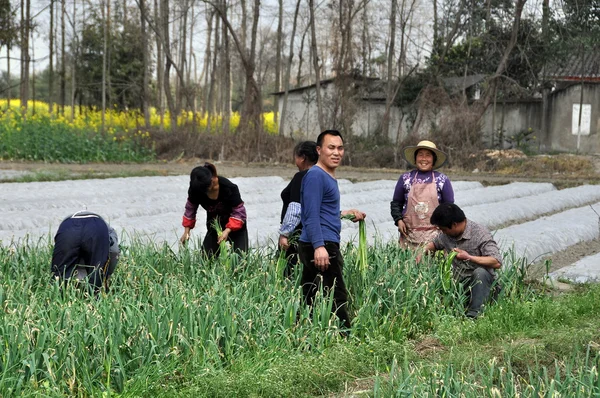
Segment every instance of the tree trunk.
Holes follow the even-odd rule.
[[[231,69],[230,56],[229,39],[226,25],[222,23],[222,41],[223,53],[222,64],[222,75],[221,79],[223,90],[222,101],[223,99],[223,120],[222,129],[225,136],[229,135],[230,131],[231,105]],[[227,16],[226,0],[223,0],[222,6]],[[221,151],[222,158],[224,156],[224,145]]]
[[[241,34],[240,39],[243,51],[247,51],[247,11],[246,0],[242,0],[240,1],[241,11]]]
[[[148,33],[146,27],[146,16],[147,18],[146,0],[139,0],[138,2],[140,13],[141,31],[143,44],[143,82],[141,90],[142,94],[141,103],[144,116],[145,126],[148,130],[150,127],[149,92],[149,50],[150,52],[149,46]]]
[[[492,99],[500,78],[505,71],[509,56],[516,44],[520,22],[523,9],[527,0],[517,0],[513,22],[511,36],[510,40],[497,67],[495,74],[489,79],[489,84],[484,96],[478,105],[480,106],[478,112],[481,118],[484,114]]]
[[[50,17],[49,40],[49,64],[48,71],[49,69],[48,88],[48,108],[49,114],[53,114],[54,92],[53,94],[54,86],[54,66],[53,62],[54,56],[53,50],[54,50],[54,0],[50,0]]]
[[[299,52],[299,58],[297,74],[296,79],[296,86],[301,86],[302,78],[302,70],[303,60],[304,46],[306,35],[310,27],[310,23],[304,31],[302,36],[301,41]]]
[[[183,1],[183,20],[181,28],[181,35],[180,54],[180,58],[179,63],[181,70],[185,72],[187,65],[186,55],[187,41],[187,26],[189,5],[188,4],[188,0]],[[183,103],[183,96],[182,92],[184,92],[187,90],[187,86],[185,84],[185,79],[179,79],[180,82],[178,88],[179,86],[180,93],[179,91],[177,102],[179,103]],[[184,109],[189,110],[191,109],[191,103],[186,100]]]
[[[158,0],[154,0],[154,19],[158,23],[159,27],[155,33],[157,52],[157,94],[158,108],[160,119],[160,124],[159,129],[162,131],[164,127],[164,116],[165,112],[163,95],[164,87],[164,67],[165,63],[162,48],[161,30],[162,24],[158,21],[161,21],[160,10]]]
[[[74,120],[75,116],[75,104],[76,82],[76,69],[74,65],[76,64],[77,56],[78,53],[76,36],[77,34],[76,27],[77,5],[77,1],[73,0],[73,28],[72,55],[73,61],[71,67],[71,94],[70,98],[71,114],[71,120]]]
[[[220,46],[220,19],[218,19],[215,24],[214,41],[214,49],[212,57],[212,63],[209,86],[208,95],[207,107],[208,113],[207,128],[209,132],[212,130],[212,124],[211,119],[216,116],[216,96],[217,74],[217,65],[218,57]]]
[[[388,49],[387,70],[386,108],[388,108],[393,101],[394,86],[393,75],[395,55],[396,18],[397,8],[397,0],[391,0],[390,25],[390,37]],[[389,123],[390,121],[389,112],[385,112],[382,119],[382,137],[389,137]]]
[[[542,71],[542,80],[541,84],[542,88],[542,111],[540,127],[541,127],[541,137],[544,137],[539,141],[544,143],[544,145],[549,146],[551,145],[550,139],[550,135],[548,131],[549,98],[551,92],[550,87],[547,81],[546,70],[548,60],[549,26],[550,13],[549,0],[543,0],[542,8],[543,12],[542,17],[542,38],[544,45],[544,63]]]
[[[320,73],[317,50],[316,37],[315,15],[315,11],[314,0],[309,0],[310,23],[311,29],[311,50],[313,61],[313,65],[315,73],[316,88],[317,108],[318,115],[319,131],[324,131],[324,123],[323,114],[321,93],[320,84]]]
[[[278,93],[281,88],[281,70],[282,36],[283,10],[283,0],[278,0],[279,6],[277,33],[276,57],[275,74],[275,89]],[[276,124],[278,122],[279,104],[279,96],[276,95],[274,105],[274,120]],[[281,134],[281,129],[279,129],[279,133]]]
[[[290,78],[291,70],[294,54],[294,40],[297,26],[297,22],[301,0],[297,0],[294,15],[291,37],[290,38],[289,53],[287,61],[284,82],[285,90],[284,95],[282,109],[279,122],[279,135],[284,136],[285,134],[285,120],[287,112],[287,108],[288,96],[290,85]]]
[[[23,4],[23,0],[21,2],[21,59],[21,74],[20,97],[21,108],[23,112],[23,116],[25,116],[28,107],[30,78],[29,73],[30,62],[29,45],[30,19],[30,0],[25,0],[25,4]]]
[[[169,47],[170,43],[169,20],[169,0],[161,0],[161,27],[162,41],[164,45],[165,57],[165,68],[163,72],[163,81],[167,105],[170,115],[170,125],[171,131],[176,131],[177,127],[177,112],[171,90],[170,71],[172,64],[172,59],[170,55],[170,49]]]
[[[61,0],[61,57],[60,80],[60,97],[61,113],[64,117],[64,110],[66,102],[66,45],[65,41],[66,37],[66,0]]]
[[[205,50],[204,63],[202,75],[203,75],[204,79],[203,87],[204,91],[202,99],[201,112],[204,117],[209,111],[209,79],[211,68],[211,44],[213,24],[214,12],[211,12],[207,20],[207,38]]]
[[[111,0],[107,0],[106,21],[106,32],[107,36],[106,39],[107,43],[106,56],[106,83],[107,91],[106,91],[108,106],[109,109],[112,108],[113,103],[112,94],[112,86],[111,75],[112,65],[111,60],[112,54],[111,50],[112,46],[112,42],[111,23],[112,18],[111,11]],[[110,111],[108,114],[109,120],[109,125],[111,122],[112,114]]]
[[[106,80],[107,70],[107,49],[108,45],[107,40],[108,33],[107,32],[107,12],[106,7],[104,1],[102,3],[102,10],[103,32],[103,46],[102,69],[102,111],[101,120],[102,132],[106,131],[105,130],[106,124],[106,86],[107,78]],[[62,0],[63,4],[65,0]]]

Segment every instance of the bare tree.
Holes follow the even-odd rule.
[[[162,130],[164,126],[164,116],[165,112],[164,103],[164,68],[165,62],[160,30],[155,31],[157,55],[156,59],[157,69],[157,95],[158,109],[160,117],[160,129]],[[154,0],[154,18],[156,25],[162,26],[161,21],[160,7],[159,6],[158,0]],[[149,15],[145,15],[148,20]]]
[[[64,117],[64,110],[66,102],[66,0],[61,0],[61,57],[60,80],[60,99],[61,113]]]
[[[146,19],[147,17],[146,0],[139,0],[140,17],[143,46],[143,72],[142,97],[141,101],[142,107],[142,111],[144,115],[145,127],[149,128],[150,126],[149,93],[149,64],[150,62],[148,33],[146,27]]]
[[[282,34],[283,12],[283,0],[278,0],[279,6],[278,20],[277,31],[276,60],[275,69],[275,91],[279,92],[281,88],[281,64],[282,42]],[[274,106],[274,120],[277,121],[278,119],[279,105],[279,98],[280,97],[276,96]],[[281,128],[280,131],[281,134]]]
[[[394,99],[395,87],[393,76],[395,53],[396,24],[397,4],[397,0],[391,0],[390,23],[390,32],[387,62],[387,77],[386,104],[386,110],[389,108]],[[385,138],[389,136],[389,123],[390,121],[389,112],[385,112],[382,121],[382,134]]]
[[[236,31],[230,22],[225,11],[220,5],[208,0],[204,0],[212,6],[219,15],[222,22],[227,28],[234,42],[239,54],[241,63],[244,70],[245,83],[244,96],[239,128],[242,134],[248,134],[256,139],[257,147],[257,155],[260,156],[260,140],[262,120],[262,113],[261,90],[257,83],[255,75],[256,65],[256,53],[258,25],[260,14],[260,0],[254,0],[252,11],[253,16],[250,40],[250,49],[247,51],[240,40]]]
[[[321,94],[320,75],[319,59],[317,51],[316,29],[315,24],[315,11],[314,0],[309,0],[310,23],[311,35],[311,52],[312,56],[316,82],[315,84],[317,104],[318,119],[319,125],[319,130],[322,131],[324,130],[324,124],[323,107]]]
[[[72,56],[73,60],[72,65],[76,62],[76,60],[78,53],[77,30],[77,1],[73,0],[73,12],[72,23],[73,35],[71,49]],[[75,117],[75,106],[76,84],[76,68],[73,66],[71,66],[71,90],[70,101],[71,111],[70,109],[71,117],[72,121]]]
[[[108,10],[110,9],[108,4],[107,6],[103,0],[102,5],[103,38],[102,77],[102,117],[101,115],[102,123],[102,131],[105,132],[106,122],[106,103],[108,64],[107,66],[108,50],[108,20],[110,17]],[[64,113],[64,102],[63,104],[63,115]],[[64,0],[62,0],[64,5]]]
[[[222,107],[223,111],[222,118],[222,127],[224,135],[228,135],[230,131],[231,105],[231,65],[230,58],[229,37],[226,25],[222,23],[222,69],[221,67],[222,75],[221,77],[223,94],[222,95]],[[227,9],[226,0],[223,0],[222,6],[227,14]],[[221,157],[224,157],[224,140],[221,151]]]
[[[29,73],[31,57],[29,50],[30,22],[30,0],[21,0],[21,72],[20,95],[21,108],[23,110],[24,116],[28,106],[30,77]]]
[[[51,115],[54,107],[54,68],[53,70],[54,62],[54,52],[53,54],[54,46],[54,0],[50,0],[50,18],[49,41],[49,61],[48,96],[48,110]]]
[[[289,53],[288,58],[286,64],[286,68],[284,82],[285,89],[283,101],[282,110],[280,117],[279,124],[279,135],[285,135],[285,120],[287,112],[287,107],[288,97],[290,85],[290,78],[291,70],[294,54],[294,40],[296,32],[297,25],[297,21],[299,12],[301,0],[297,0],[294,15],[292,28],[292,32],[290,38]]]

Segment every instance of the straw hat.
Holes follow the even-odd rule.
[[[419,142],[416,146],[410,146],[405,148],[403,152],[405,160],[413,167],[416,167],[415,162],[415,156],[416,152],[420,149],[428,149],[436,155],[436,159],[431,169],[436,169],[443,166],[447,160],[447,156],[445,152],[439,150],[433,142],[426,140],[424,140]]]

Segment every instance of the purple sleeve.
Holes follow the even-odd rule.
[[[246,210],[243,202],[237,206],[233,208],[232,209],[230,216],[230,218],[233,218],[246,222],[247,217],[246,212]]]
[[[401,175],[396,185],[393,196],[393,200],[403,204],[405,200],[405,193],[403,177]]]
[[[188,197],[185,207],[185,209],[183,217],[183,226],[185,227],[194,228],[195,226],[197,211],[199,205],[192,203]]]
[[[452,185],[450,179],[446,177],[446,179],[442,188],[441,193],[441,199],[440,203],[454,203],[454,193]]]

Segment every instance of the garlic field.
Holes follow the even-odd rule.
[[[27,241],[34,242],[52,237],[62,219],[79,210],[85,209],[99,213],[116,229],[125,244],[135,236],[157,243],[165,242],[176,252],[182,231],[181,220],[186,200],[189,176],[139,177],[68,181],[3,184],[0,196],[0,240],[4,246]],[[579,243],[599,238],[600,186],[587,185],[560,190],[548,183],[512,183],[507,185],[484,187],[479,182],[453,181],[456,203],[464,209],[466,217],[489,227],[503,250],[513,249],[518,256],[522,256],[530,263]],[[280,192],[288,183],[282,177],[231,178],[239,187],[247,209],[249,234],[252,247],[259,248],[276,244],[281,208]],[[367,213],[367,228],[369,242],[379,240],[383,243],[397,239],[398,233],[390,217],[389,204],[397,181],[385,180],[355,183],[339,179],[342,209],[357,208]],[[600,262],[597,255],[582,259],[572,266],[556,272],[554,276],[582,282],[600,277],[600,269],[592,269]],[[206,230],[204,212],[200,208],[197,226],[192,233],[192,245],[198,245]],[[356,224],[344,220],[342,232],[342,242],[357,241],[358,229]]]

